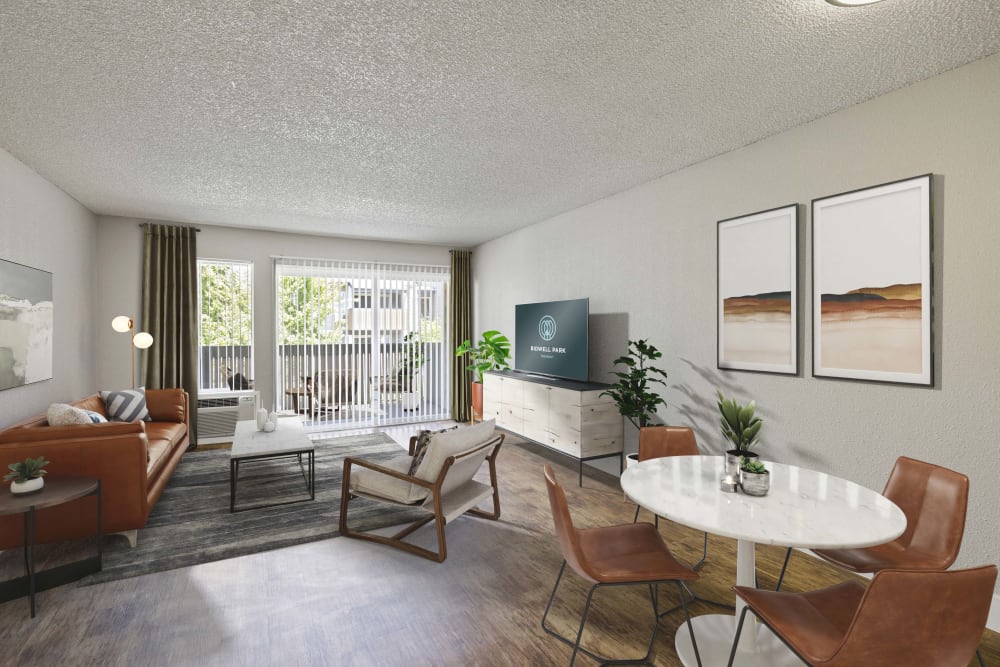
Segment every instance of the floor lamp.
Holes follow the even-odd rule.
[[[130,352],[132,388],[135,389],[135,353],[133,348],[143,349],[147,349],[153,344],[153,336],[147,332],[138,332],[131,337]],[[112,328],[118,332],[132,332],[134,329],[134,320],[130,317],[122,315],[115,317],[112,321]]]

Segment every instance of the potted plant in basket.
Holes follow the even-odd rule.
[[[767,495],[770,485],[769,471],[766,468],[758,459],[741,456],[740,479],[740,486],[744,493],[755,496],[763,496]]]
[[[421,336],[419,332],[412,331],[403,336],[396,376],[401,395],[402,407],[405,410],[415,410],[419,408],[422,384],[420,371],[427,359],[423,352]]]
[[[44,482],[43,476],[48,472],[43,468],[50,463],[42,455],[35,459],[28,457],[25,461],[9,464],[10,472],[4,476],[4,481],[11,481],[10,489],[13,494],[24,494],[39,491],[43,488]]]
[[[651,383],[657,383],[665,386],[666,372],[649,363],[662,357],[662,353],[643,339],[628,342],[629,355],[616,358],[615,365],[624,365],[626,370],[613,372],[620,379],[610,388],[600,394],[609,396],[615,401],[620,413],[639,429],[651,423],[658,407],[667,403],[650,388]]]
[[[761,419],[755,415],[756,406],[752,399],[746,406],[741,406],[735,399],[725,398],[721,392],[717,389],[717,404],[721,415],[720,422],[723,435],[729,440],[733,447],[726,452],[726,474],[734,478],[738,477],[741,457],[756,458],[756,454],[750,451],[752,446],[756,443],[763,423]]]
[[[482,384],[484,372],[495,370],[509,370],[510,344],[509,339],[496,329],[483,332],[481,339],[474,347],[467,338],[456,350],[456,356],[468,356],[470,363],[466,368],[475,372],[474,380],[472,386],[472,405],[474,414],[483,415],[483,395]]]

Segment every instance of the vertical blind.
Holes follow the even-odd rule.
[[[282,409],[297,409],[317,426],[350,427],[438,419],[449,413],[448,373],[452,357],[447,352],[449,267],[279,257],[274,259],[276,364],[276,395]]]

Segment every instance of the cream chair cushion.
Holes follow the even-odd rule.
[[[350,481],[350,490],[361,495],[373,495],[393,502],[405,504],[414,504],[424,499],[430,493],[428,489],[397,478],[391,477],[374,470],[360,466],[354,465],[351,470]],[[402,454],[378,464],[382,466],[406,474],[413,458],[406,454]]]
[[[495,420],[487,420],[471,426],[466,426],[456,429],[433,434],[427,446],[423,461],[419,464],[414,476],[423,480],[432,482],[436,481],[446,459],[451,456],[459,454],[487,441],[492,437],[495,430]]]

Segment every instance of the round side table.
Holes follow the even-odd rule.
[[[88,574],[99,572],[102,566],[102,544],[103,540],[101,490],[101,480],[88,477],[54,477],[45,477],[45,483],[41,491],[20,495],[13,494],[7,489],[0,489],[0,516],[22,514],[24,526],[24,548],[25,576],[0,583],[0,601],[6,601],[29,595],[31,617],[35,617],[35,596],[36,592],[74,581]],[[41,572],[36,572],[34,560],[35,540],[35,515],[37,510],[55,506],[91,495],[97,495],[97,556],[47,569]]]

